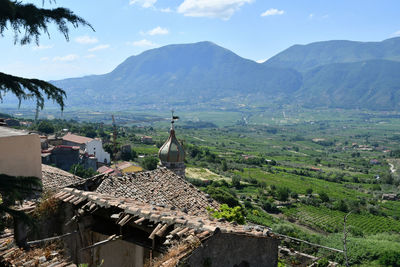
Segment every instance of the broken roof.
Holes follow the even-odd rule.
[[[71,263],[71,261],[65,258],[60,248],[55,244],[46,244],[46,247],[34,247],[27,251],[17,247],[14,241],[13,231],[6,229],[5,233],[0,236],[0,265],[3,266],[62,266],[69,267],[76,266],[75,264]]]
[[[275,237],[267,227],[260,226],[240,225],[222,220],[213,219],[208,214],[196,215],[191,215],[169,207],[153,205],[128,198],[122,197],[114,197],[109,195],[69,188],[65,188],[58,193],[53,197],[80,207],[80,213],[88,212],[92,213],[95,209],[109,209],[114,212],[118,209],[121,211],[116,218],[112,216],[116,221],[116,223],[122,226],[129,222],[133,222],[134,224],[138,224],[146,220],[157,226],[154,231],[155,234],[162,232],[161,229],[167,229],[167,227],[172,226],[172,228],[169,228],[170,233],[163,231],[163,236],[172,235],[177,235],[181,237],[191,234],[196,233],[201,236],[205,236],[216,232],[244,234],[262,237]]]
[[[86,180],[82,178],[65,171],[58,168],[43,164],[42,165],[42,181],[43,187],[45,190],[49,190],[54,191],[70,186],[83,183]]]
[[[152,171],[126,174],[122,177],[106,176],[101,184],[96,190],[96,192],[106,194],[115,197],[122,197],[129,198],[151,204],[158,205],[168,206],[183,210],[189,214],[195,215],[202,214],[207,214],[206,207],[219,208],[219,204],[213,199],[173,172],[163,167]]]
[[[94,140],[94,139],[87,137],[76,135],[75,134],[67,133],[66,135],[61,138],[65,141],[67,141],[80,144],[85,144]]]

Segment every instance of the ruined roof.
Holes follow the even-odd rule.
[[[176,235],[183,237],[192,234],[204,237],[215,232],[244,234],[263,237],[275,237],[267,227],[260,226],[240,225],[222,220],[213,219],[206,214],[197,215],[190,215],[179,210],[168,207],[153,205],[135,200],[130,198],[120,197],[114,197],[109,195],[69,188],[65,188],[58,193],[53,197],[80,207],[80,213],[88,212],[91,213],[97,209],[109,209],[114,212],[118,209],[121,211],[118,217],[114,217],[116,223],[122,226],[129,222],[137,224],[147,221],[157,226],[154,231],[156,235],[168,228],[170,232],[163,232],[162,236],[172,236]]]
[[[64,257],[62,251],[54,244],[46,244],[46,247],[36,247],[31,249],[27,251],[17,247],[14,241],[13,231],[6,229],[5,233],[0,236],[0,265],[3,266],[63,266],[68,267],[77,266],[69,260]]]
[[[69,133],[66,134],[66,135],[61,138],[65,141],[67,141],[72,142],[80,144],[85,144],[94,140],[94,139],[77,135]]]
[[[45,190],[49,190],[54,191],[83,182],[86,180],[82,178],[65,171],[58,168],[43,164],[42,165],[42,181],[43,187]]]
[[[206,207],[218,208],[219,204],[214,200],[173,172],[163,167],[152,171],[135,173],[131,174],[126,174],[122,177],[109,176],[105,178],[95,192],[106,194],[115,197],[124,197],[152,204],[167,206],[183,210],[192,215],[207,214]]]

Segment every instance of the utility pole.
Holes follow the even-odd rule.
[[[348,267],[349,265],[347,251],[347,235],[346,224],[347,218],[351,213],[353,211],[351,211],[345,215],[344,220],[344,232],[343,245],[344,249],[343,249],[345,257],[346,266]]]

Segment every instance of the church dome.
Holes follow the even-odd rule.
[[[172,127],[170,131],[170,135],[168,139],[163,145],[160,149],[158,154],[161,161],[162,162],[179,163],[184,161],[185,152],[182,146],[177,139],[175,135],[175,131],[173,127]]]

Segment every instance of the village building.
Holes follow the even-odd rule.
[[[141,142],[145,144],[152,144],[153,142],[153,140],[151,136],[142,136],[141,138]]]
[[[31,134],[25,131],[18,130],[2,126],[0,126],[0,173],[12,176],[27,176],[42,177],[41,166],[41,145],[39,135],[35,134]]]
[[[63,143],[63,145],[72,146],[79,146],[81,150],[82,150],[87,153],[87,154],[92,155],[97,158],[97,162],[101,163],[106,164],[110,163],[110,154],[103,149],[102,143],[101,139],[97,138],[94,138],[96,139],[81,136],[69,133],[66,134],[66,135],[62,137]]]
[[[185,177],[185,163],[184,165],[185,153],[183,147],[177,139],[175,135],[174,123],[174,119],[172,119],[171,124],[170,135],[166,142],[163,144],[159,150],[158,155],[161,162],[161,166],[165,167],[170,170],[183,177]]]

